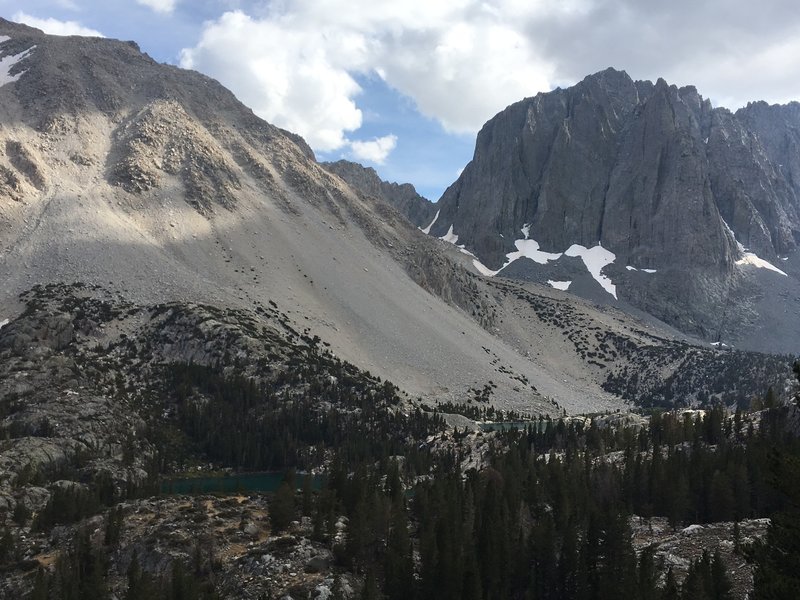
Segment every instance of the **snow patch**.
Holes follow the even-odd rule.
[[[625,268],[629,271],[639,271],[650,274],[656,273],[658,271],[655,269],[650,269],[646,268],[638,269],[635,267],[628,265]]]
[[[768,269],[788,277],[786,273],[765,260],[760,258],[756,254],[751,252],[738,241],[733,231],[724,219],[722,219],[723,224],[736,243],[739,250],[742,255],[740,259],[735,262],[736,266],[748,265],[760,268]]]
[[[458,235],[454,233],[453,226],[452,224],[449,228],[447,233],[439,238],[444,241],[452,244],[457,246],[458,239]]]
[[[785,272],[781,270],[765,260],[750,252],[745,252],[742,257],[736,261],[735,265],[749,265],[774,271],[784,276],[788,276]]]
[[[429,225],[425,228],[424,229],[420,228],[420,229],[424,234],[428,235],[430,232],[430,230],[434,224],[435,224],[438,219],[440,212],[438,209],[433,219]]]
[[[477,259],[473,260],[473,265],[483,276],[494,276],[520,258],[528,258],[541,265],[545,265],[549,262],[557,260],[563,256],[580,257],[591,275],[606,291],[617,299],[616,287],[608,277],[604,276],[601,272],[604,267],[614,262],[616,255],[599,245],[589,248],[574,243],[565,253],[552,253],[541,251],[539,243],[535,240],[529,238],[530,224],[525,224],[521,230],[526,239],[515,240],[516,251],[506,254],[507,261],[496,271],[488,268]],[[456,244],[458,237],[454,233],[451,225],[448,234],[440,239]],[[555,282],[568,287],[571,282]],[[648,272],[655,272],[655,270],[648,270]]]
[[[32,46],[32,47],[18,54],[0,58],[0,87],[10,83],[16,82],[26,71],[21,71],[14,75],[10,73],[12,69],[15,65],[29,56],[29,55],[36,46]]]
[[[728,347],[728,345],[724,343],[720,342],[711,342],[710,345],[712,346],[721,348]]]
[[[0,329],[9,324],[9,319],[5,319],[1,321],[0,322]]]
[[[477,271],[483,275],[488,277],[492,277],[496,275],[501,269],[496,271],[492,270],[487,267],[476,258],[472,262]]]
[[[9,36],[0,35],[0,43],[6,42],[7,41],[11,39]]]
[[[561,257],[563,253],[549,253],[541,251],[539,243],[531,239],[524,239],[513,242],[517,248],[516,252],[509,253],[506,255],[509,260],[501,267],[504,268],[516,260],[523,257],[528,258],[539,264],[544,265],[551,261],[555,261]]]
[[[560,281],[548,280],[547,283],[552,287],[563,291],[567,291],[571,285],[572,281]]]
[[[480,273],[486,276],[494,276],[499,271],[493,271],[489,269],[479,261],[475,255],[471,251],[467,250],[463,244],[457,244],[458,240],[458,235],[454,233],[453,225],[451,225],[446,235],[437,238],[454,245],[461,253],[473,258],[473,264]],[[438,211],[433,221],[435,222],[438,217]],[[432,224],[428,226],[427,230],[429,230]]]
[[[599,244],[591,248],[587,248],[578,244],[573,244],[564,254],[571,257],[580,257],[583,261],[587,269],[592,276],[606,291],[617,299],[616,287],[609,278],[601,273],[602,269],[613,262],[616,258],[615,254],[605,249]]]

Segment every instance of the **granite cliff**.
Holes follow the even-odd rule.
[[[473,160],[438,202],[439,216],[429,233],[458,242],[478,257],[482,272],[540,280],[555,279],[553,269],[561,263],[562,280],[575,270],[568,265],[581,257],[592,272],[587,249],[604,250],[601,271],[616,286],[605,291],[690,333],[708,338],[733,337],[740,342],[762,334],[738,335],[776,308],[759,305],[759,289],[786,274],[797,291],[794,253],[800,234],[799,147],[800,105],[772,106],[756,102],[734,113],[714,107],[691,86],[679,88],[664,81],[634,81],[624,72],[609,69],[587,77],[572,88],[554,90],[513,104],[485,124],[478,136]],[[534,259],[512,267],[508,263],[519,257]],[[729,314],[731,326],[719,323],[721,313]],[[775,346],[784,349],[795,347],[779,342]],[[589,297],[610,300],[601,293]]]

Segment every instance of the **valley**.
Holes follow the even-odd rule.
[[[54,35],[0,18],[0,597],[44,599],[387,598],[702,598],[743,598],[782,578],[779,553],[796,518],[798,435],[798,213],[794,107],[749,106],[736,113],[714,108],[693,89],[634,80],[612,69],[512,105],[489,122],[478,136],[474,159],[436,204],[354,162],[320,162],[303,138],[262,120],[219,83],[199,73],[156,62],[131,41]]]

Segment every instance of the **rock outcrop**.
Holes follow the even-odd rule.
[[[743,271],[766,262],[778,272],[781,258],[794,251],[800,238],[800,105],[777,106],[755,103],[734,113],[722,108],[714,108],[691,86],[679,88],[660,79],[655,83],[632,80],[626,73],[609,69],[589,76],[570,89],[559,89],[517,102],[490,120],[479,133],[473,160],[439,201],[440,215],[429,233],[438,237],[454,235],[491,270],[501,269],[523,231],[544,253],[561,254],[575,243],[588,248],[600,245],[617,257],[605,272],[620,281],[620,298],[695,334],[710,335],[708,316],[741,293]],[[624,267],[659,272],[645,281],[629,281]]]
[[[415,225],[423,228],[430,224],[436,213],[437,208],[435,204],[418,194],[413,185],[407,183],[401,184],[389,182],[382,180],[374,169],[346,160],[340,160],[335,162],[321,163],[324,168],[340,177],[352,187],[368,195],[377,197],[392,205]]]

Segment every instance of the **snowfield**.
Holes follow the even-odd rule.
[[[604,290],[617,299],[616,287],[608,277],[602,274],[602,270],[616,260],[616,255],[603,247],[599,244],[590,248],[577,244],[573,244],[563,253],[551,253],[540,250],[540,245],[536,240],[529,238],[530,224],[526,224],[520,229],[525,238],[516,240],[514,244],[517,250],[506,254],[506,262],[497,270],[488,269],[477,257],[473,259],[473,265],[480,274],[489,277],[495,276],[511,264],[521,258],[527,258],[543,266],[564,256],[581,258],[591,276],[602,286]],[[464,253],[473,256],[463,245],[457,245],[458,237],[452,224],[445,235],[439,238],[456,246]],[[547,281],[551,286],[559,289],[566,290],[572,282]],[[656,273],[655,269],[641,269],[647,273]],[[630,270],[637,270],[632,267],[626,267]]]
[[[454,234],[453,225],[451,225],[447,233],[443,236],[438,238],[454,245],[457,245],[458,239],[458,235]]]
[[[541,251],[539,243],[532,239],[522,239],[514,242],[517,248],[516,252],[506,254],[508,261],[502,266],[501,270],[513,262],[521,258],[528,258],[539,264],[544,265],[551,261],[558,260],[564,253],[549,253]]]
[[[440,212],[438,209],[433,219],[429,225],[425,228],[424,229],[420,228],[420,229],[424,234],[428,235],[430,232],[430,230],[434,224],[435,224],[438,219]]]
[[[26,71],[22,71],[14,75],[11,75],[12,68],[18,63],[26,58],[36,46],[34,46],[16,55],[5,56],[0,59],[0,87],[10,83],[16,82],[24,73]],[[0,36],[0,44],[11,39],[6,36]]]
[[[762,259],[753,253],[749,252],[745,252],[742,257],[736,261],[735,265],[749,265],[774,271],[784,276],[788,277],[787,273],[776,267],[767,261]]]
[[[759,257],[741,244],[736,237],[735,234],[726,221],[722,219],[724,225],[728,232],[736,243],[739,250],[742,256],[734,263],[738,266],[749,265],[755,267],[774,271],[784,276],[788,277],[787,273],[776,267],[767,261]]]
[[[580,257],[592,276],[606,291],[617,299],[616,287],[609,278],[601,273],[602,269],[616,260],[616,255],[608,250],[599,245],[589,248],[574,243],[565,253],[566,256],[575,257]]]

